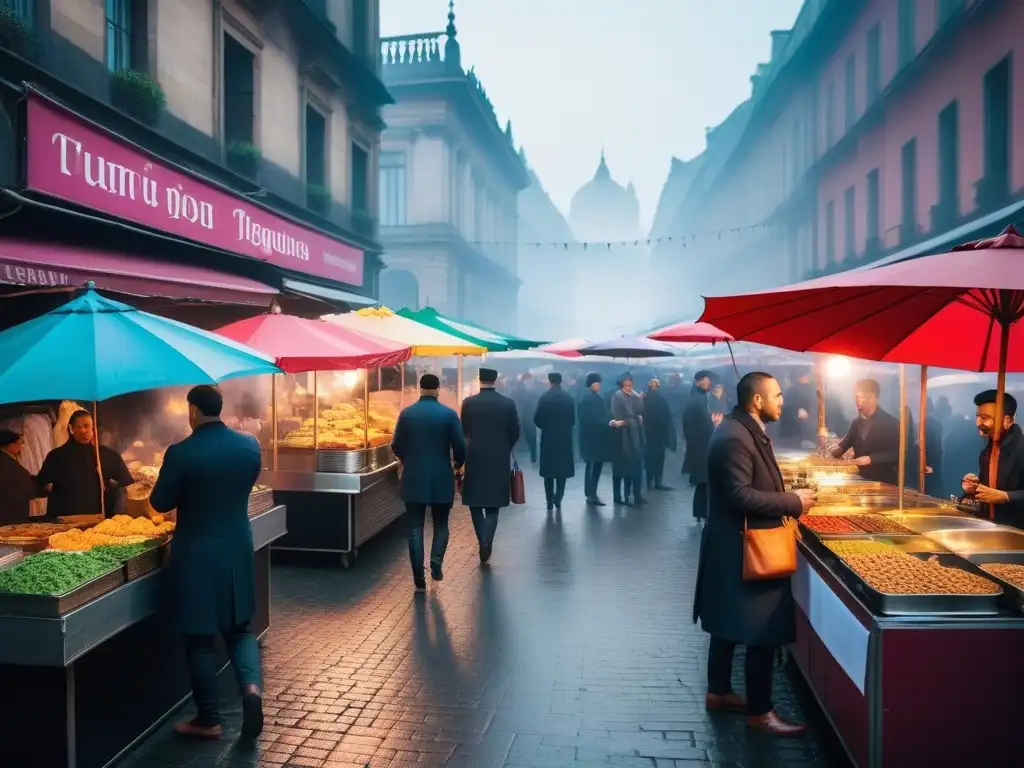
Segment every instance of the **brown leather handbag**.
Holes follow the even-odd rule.
[[[797,540],[798,532],[796,521],[789,517],[782,518],[782,526],[765,529],[749,529],[745,515],[743,537],[743,572],[742,576],[744,581],[757,581],[787,578],[797,571]]]
[[[514,456],[512,459],[512,467],[510,475],[510,503],[519,505],[526,504],[524,475],[517,461]]]

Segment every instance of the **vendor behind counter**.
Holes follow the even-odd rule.
[[[86,410],[80,410],[71,415],[68,426],[70,440],[47,454],[36,480],[38,486],[48,497],[47,516],[51,518],[75,515],[96,515],[105,509],[107,517],[117,513],[123,505],[123,489],[135,481],[121,456],[106,446],[99,446],[100,464],[102,468],[103,488],[105,506],[101,507],[100,474],[97,470],[96,449],[94,443],[95,429],[91,415]]]
[[[34,477],[19,461],[25,442],[21,434],[12,430],[0,430],[0,525],[11,525],[29,522],[29,515],[31,500],[41,495]]]

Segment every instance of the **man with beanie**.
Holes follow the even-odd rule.
[[[418,592],[426,588],[424,569],[424,529],[427,507],[430,508],[433,524],[433,535],[430,558],[431,575],[436,582],[443,579],[442,565],[449,539],[449,515],[455,496],[455,478],[465,462],[466,444],[457,413],[439,402],[440,382],[436,375],[427,373],[420,378],[420,399],[402,411],[396,424],[392,445],[393,452],[401,464],[400,493],[406,508],[409,527],[408,546],[415,588]]]
[[[520,435],[519,417],[513,400],[497,392],[494,387],[498,376],[496,369],[481,368],[479,372],[480,392],[463,400],[461,412],[461,427],[467,442],[465,472],[462,496],[463,503],[470,508],[473,525],[479,542],[481,563],[487,563],[491,555],[500,509],[510,504],[512,453]]]
[[[33,499],[41,495],[33,476],[19,461],[25,441],[21,433],[5,429],[0,431],[0,525],[10,525],[30,522],[30,504]]]
[[[562,374],[551,371],[548,375],[550,389],[540,397],[534,416],[534,424],[540,431],[540,474],[544,479],[546,502],[548,511],[556,510],[560,512],[565,490],[566,480],[574,476],[573,431],[576,419],[575,404],[571,396],[561,388]]]
[[[604,506],[605,504],[598,496],[598,487],[604,463],[614,460],[614,423],[611,417],[608,405],[600,393],[602,378],[597,372],[587,374],[586,381],[587,392],[583,394],[578,404],[579,430],[579,447],[580,455],[585,464],[585,476],[584,487],[587,504],[591,506]]]

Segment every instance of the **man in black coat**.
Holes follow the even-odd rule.
[[[694,384],[683,413],[683,430],[686,447],[684,466],[689,473],[690,483],[694,487],[693,504],[693,516],[698,520],[706,519],[708,515],[708,481],[707,456],[708,444],[716,427],[709,408],[708,394],[713,382],[712,374],[706,370],[700,370],[694,376]]]
[[[773,709],[771,694],[773,660],[777,647],[795,642],[795,605],[789,578],[748,582],[743,579],[744,529],[767,529],[782,526],[784,517],[797,518],[813,504],[812,491],[785,492],[782,477],[764,426],[780,418],[783,397],[780,385],[769,373],[746,373],[737,386],[737,406],[715,431],[708,450],[709,520],[703,532],[693,616],[711,636],[706,709],[746,713],[748,726],[779,736],[796,736],[806,727],[784,721]],[[731,681],[733,653],[736,645],[746,645],[745,669],[747,701],[732,691]]]
[[[538,395],[534,387],[533,375],[526,371],[510,389],[510,397],[514,402],[521,420],[521,428],[520,439],[526,444],[532,465],[537,463],[537,439],[533,416],[538,400]]]
[[[480,392],[463,400],[461,412],[461,426],[467,442],[465,474],[462,496],[463,503],[470,508],[471,516],[480,547],[480,561],[487,563],[491,555],[500,509],[510,504],[512,453],[521,432],[515,403],[495,390],[496,370],[482,367],[479,372]]]
[[[3,428],[0,432],[0,525],[10,525],[30,522],[30,506],[32,499],[39,497],[43,492],[38,488],[34,476],[18,461],[25,443],[23,434]]]
[[[409,551],[416,591],[423,591],[426,586],[424,568],[424,529],[427,507],[430,507],[433,524],[433,536],[430,557],[431,576],[436,582],[443,579],[442,565],[449,539],[449,517],[455,496],[455,472],[461,470],[466,458],[466,444],[457,412],[439,402],[440,382],[436,375],[426,374],[420,378],[420,399],[401,412],[396,424],[392,444],[393,452],[401,463],[401,498],[405,503],[409,524]]]
[[[562,376],[557,372],[548,373],[550,389],[540,397],[533,418],[534,424],[540,431],[540,474],[544,481],[547,511],[556,510],[560,512],[567,479],[574,476],[573,432],[576,419],[575,403],[570,395],[561,388]]]
[[[862,379],[855,384],[855,400],[858,416],[840,443],[832,449],[832,456],[839,458],[852,448],[854,455],[854,462],[859,468],[859,475],[866,480],[897,485],[898,479],[900,433],[899,420],[879,406],[880,385],[874,379]]]
[[[580,398],[578,406],[579,438],[579,450],[581,458],[585,463],[585,495],[587,504],[591,506],[606,506],[598,496],[598,487],[604,463],[614,461],[614,428],[608,404],[600,393],[602,379],[599,373],[588,373],[586,380],[587,392]]]
[[[660,390],[660,381],[653,377],[648,384],[648,390],[644,396],[643,423],[645,438],[645,462],[647,486],[648,490],[672,490],[663,481],[664,466],[667,450],[675,450],[675,437],[670,406]]]
[[[1024,528],[1024,441],[1020,427],[1014,422],[1018,403],[1012,395],[1004,393],[1004,415],[999,447],[997,474],[995,482],[990,481],[990,463],[995,423],[996,390],[988,390],[978,394],[974,400],[976,407],[976,423],[980,434],[987,442],[979,457],[978,475],[970,474],[964,477],[962,484],[965,495],[980,503],[982,517],[993,519],[997,524]]]

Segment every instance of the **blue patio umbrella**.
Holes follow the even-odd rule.
[[[90,282],[82,295],[57,309],[0,333],[0,403],[64,399],[100,401],[122,394],[156,388],[216,383],[237,377],[280,372],[272,359],[230,339],[169,319],[153,315],[97,294]]]

